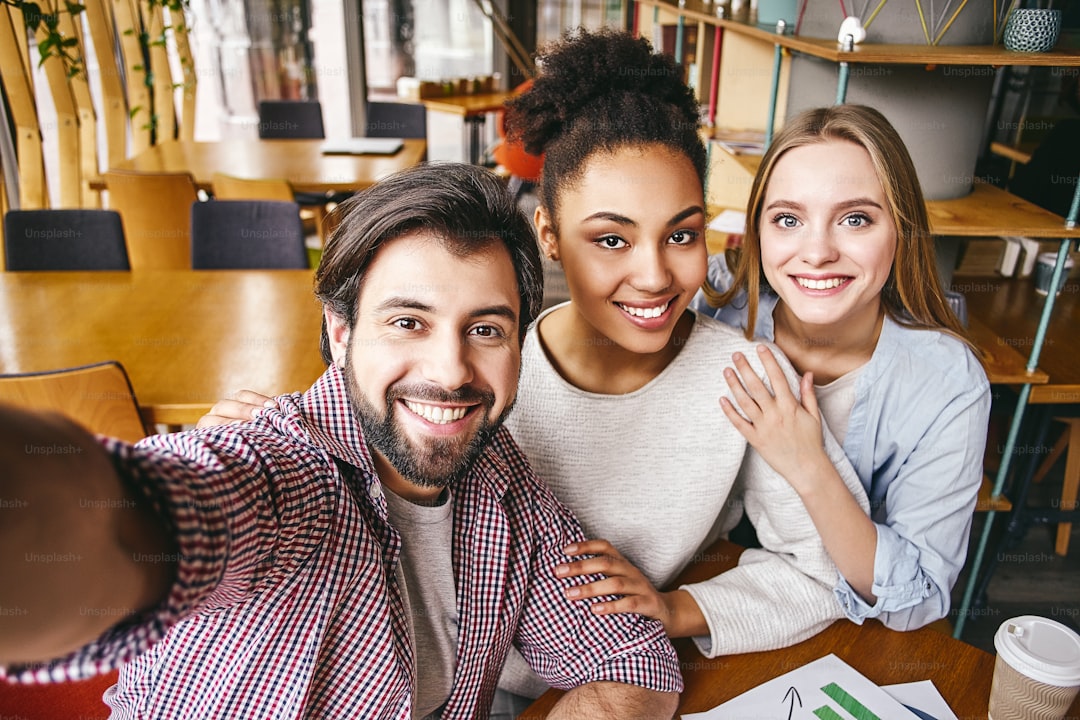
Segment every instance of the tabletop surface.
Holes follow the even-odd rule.
[[[271,394],[306,390],[324,369],[318,349],[322,308],[313,296],[311,270],[216,271],[183,271],[119,272],[0,272],[0,373],[19,373],[83,365],[109,359],[121,362],[130,376],[137,400],[151,422],[174,424],[194,423],[219,399],[244,387]]]
[[[834,654],[878,685],[930,680],[959,718],[986,718],[995,656],[935,630],[926,628],[907,632],[894,632],[875,620],[868,620],[861,626],[841,619],[814,637],[790,647],[773,651],[704,658],[687,639],[674,642],[680,656],[686,688],[680,699],[679,714],[706,711],[767,681],[830,653]],[[707,559],[688,568],[671,586],[702,580],[734,566],[743,549],[737,545],[721,540],[697,556]],[[534,720],[545,717],[561,693],[553,690],[546,693],[521,715],[519,720]],[[1070,718],[1080,711],[1080,697],[1072,705]]]
[[[465,116],[480,115],[501,110],[506,100],[514,96],[513,92],[503,92],[424,98],[422,102],[428,110],[447,112]]]
[[[418,139],[405,139],[401,150],[392,155],[368,155],[322,154],[323,140],[233,140],[212,142],[168,140],[153,146],[117,165],[116,169],[134,170],[145,172],[191,172],[200,189],[209,190],[214,171],[249,179],[287,179],[296,192],[322,192],[360,190],[397,171],[416,165],[425,158],[426,141]],[[91,183],[91,188],[104,189],[103,180],[99,178]]]
[[[966,295],[969,316],[979,321],[1000,338],[999,342],[1014,347],[1026,357],[1030,353],[1034,336],[1046,297],[1035,293],[1032,279],[992,277],[988,278],[966,278],[954,278],[954,286]],[[1080,403],[1080,335],[1076,330],[1080,322],[1080,281],[1073,279],[1067,282],[1064,290],[1056,299],[1037,367],[1048,376],[1048,383],[1033,385],[1029,401],[1033,403]]]

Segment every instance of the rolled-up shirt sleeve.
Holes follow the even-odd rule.
[[[584,601],[566,599],[565,589],[601,579],[597,576],[558,579],[553,572],[556,565],[574,561],[561,551],[568,544],[585,540],[579,525],[569,510],[551,497],[540,501],[540,526],[543,530],[524,609],[515,642],[523,657],[540,677],[551,686],[566,690],[585,683],[605,681],[634,685],[660,692],[681,692],[683,687],[678,658],[660,622],[632,613],[596,615],[589,609],[592,604],[613,598],[605,597]]]
[[[974,508],[983,473],[982,465],[990,403],[989,387],[981,373],[971,373],[966,377],[944,377],[941,383],[958,391],[943,405],[904,461],[883,499],[873,510],[877,533],[873,591],[877,601],[871,606],[841,577],[834,591],[848,618],[860,624],[865,618],[879,618],[886,626],[898,630],[915,629],[948,615],[950,594],[964,563]]]
[[[196,612],[220,609],[245,599],[263,583],[287,576],[306,552],[316,548],[327,523],[309,521],[328,516],[318,509],[331,503],[329,487],[300,462],[268,472],[261,459],[266,451],[235,433],[227,431],[203,435],[191,433],[151,436],[134,446],[102,437],[121,478],[135,494],[143,496],[167,526],[175,549],[163,556],[133,556],[136,562],[167,562],[176,565],[174,581],[167,597],[155,607],[122,618],[94,642],[48,663],[0,668],[0,675],[12,681],[32,683],[83,679],[110,671],[130,661],[162,639],[171,627]]]

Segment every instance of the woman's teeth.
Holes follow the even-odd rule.
[[[835,277],[824,279],[816,279],[796,277],[796,282],[801,286],[809,289],[822,290],[834,288],[840,286],[846,279],[839,277]]]
[[[658,317],[664,313],[670,305],[670,301],[660,306],[645,308],[632,307],[620,304],[619,305],[624,311],[633,316],[645,319],[649,319]]]

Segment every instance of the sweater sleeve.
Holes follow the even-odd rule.
[[[742,495],[746,513],[755,528],[763,548],[744,551],[737,567],[703,582],[681,587],[690,593],[704,613],[710,635],[694,638],[699,650],[707,657],[785,647],[811,637],[845,614],[833,591],[839,576],[806,509],[795,490],[749,445],[734,490]],[[870,510],[863,487],[839,444],[824,425],[823,442],[828,456],[865,512]],[[797,379],[789,364],[777,357],[794,391],[798,392]],[[755,370],[763,374],[754,357]]]

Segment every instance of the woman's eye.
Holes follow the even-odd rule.
[[[627,245],[626,241],[617,236],[605,236],[598,239],[596,242],[602,247],[610,249],[618,249]]]
[[[844,218],[843,223],[850,227],[863,227],[869,225],[870,221],[869,217],[863,214],[853,214],[855,215],[850,215]]]
[[[788,215],[779,215],[774,221],[775,224],[783,228],[794,228],[798,226],[798,221],[794,216]]]
[[[692,243],[700,235],[696,231],[680,230],[671,235],[670,240],[673,244],[682,245],[686,245]]]

